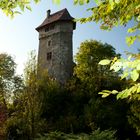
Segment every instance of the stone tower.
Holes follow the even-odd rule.
[[[69,13],[66,8],[62,10],[57,12],[53,14],[52,15],[50,10],[47,11],[47,16],[46,18],[41,25],[36,28],[36,29],[39,33],[39,47],[38,56],[39,72],[41,72],[46,69],[47,69],[50,76],[54,78],[59,82],[63,84],[72,76],[73,68],[73,39],[72,41],[73,35],[73,31],[76,27],[76,23],[73,21],[74,19]]]

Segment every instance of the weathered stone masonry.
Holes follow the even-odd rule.
[[[44,21],[40,26],[35,29],[39,32],[39,44],[38,61],[40,72],[46,69],[48,70],[49,75],[56,79],[57,81],[61,83],[65,83],[71,76],[73,71],[73,39],[72,41],[73,35],[73,31],[76,27],[76,23],[75,23],[67,10],[68,9],[64,9],[60,11],[51,15],[50,14],[50,10],[48,10],[47,18]]]

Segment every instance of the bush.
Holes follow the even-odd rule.
[[[43,136],[41,136],[35,140],[116,140],[115,135],[116,131],[110,130],[100,131],[100,129],[98,129],[96,130],[90,134],[85,134],[85,133],[77,135],[73,134],[67,134],[59,132],[53,132],[46,134]]]

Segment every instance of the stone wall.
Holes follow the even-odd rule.
[[[60,82],[60,83],[64,83],[70,78],[72,74],[73,64],[73,54],[72,45],[73,27],[73,23],[68,21],[60,21],[62,22],[57,22],[54,24],[53,22],[54,29],[49,31],[45,32],[45,28],[41,30],[40,29],[39,35],[40,43],[39,41],[39,45],[38,62],[40,71],[47,69],[49,74],[54,78]],[[51,60],[47,60],[47,54],[48,52],[52,52],[52,56]]]

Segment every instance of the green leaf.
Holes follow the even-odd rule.
[[[129,90],[130,89],[126,89],[120,92],[119,93],[118,95],[117,93],[117,99],[123,99],[129,97],[131,94]]]
[[[111,91],[107,90],[103,90],[103,91],[98,93],[98,94],[102,94],[102,98],[104,98],[110,95]]]
[[[126,41],[128,45],[129,46],[133,44],[137,37],[135,36],[129,36],[131,37],[126,37]]]
[[[103,92],[110,93],[112,91],[108,90],[103,90]]]
[[[140,14],[137,18],[137,21],[140,21]]]
[[[102,60],[98,63],[101,65],[106,65],[110,64],[111,60],[105,59],[103,60]]]
[[[137,92],[137,85],[135,85],[130,88],[128,90],[130,94],[131,95]]]
[[[122,97],[122,93],[118,93],[116,97],[117,99],[117,100],[121,98]]]
[[[137,92],[138,93],[140,93],[140,85],[138,85]]]
[[[114,4],[114,0],[109,0],[110,6],[111,4],[111,9],[113,10],[115,2]]]
[[[20,4],[19,6],[22,12],[23,10],[24,12],[24,6],[25,8],[24,4]]]
[[[90,0],[74,0],[74,4],[78,4],[82,5],[86,3],[89,3]]]
[[[41,1],[39,0],[34,0],[35,3],[39,3]]]
[[[140,69],[140,63],[139,63],[136,68],[139,72]]]
[[[53,0],[53,3],[57,4],[58,5],[59,5],[61,0]]]
[[[119,93],[118,92],[117,90],[114,90],[110,93],[115,94]]]
[[[99,2],[99,0],[94,0],[97,5]]]
[[[116,2],[117,4],[120,3],[120,0],[115,0],[115,4]]]
[[[31,7],[28,5],[25,7],[30,11],[32,11]]]
[[[115,72],[119,71],[122,67],[122,62],[116,61],[110,68],[110,70],[114,70]]]
[[[110,28],[107,26],[102,26],[104,25],[100,26],[100,29],[104,30],[108,30]]]
[[[129,73],[126,71],[121,75],[121,79],[123,79],[127,77],[128,77]]]
[[[105,93],[103,93],[102,98],[105,98],[109,96],[111,94]]]
[[[102,93],[110,93],[112,91],[107,90],[103,90]]]
[[[128,33],[132,33],[136,31],[136,27],[131,27],[133,28],[129,28],[127,31]]]
[[[78,2],[78,0],[74,0],[74,4],[77,4]]]
[[[135,81],[139,78],[139,72],[138,74],[137,70],[134,69],[131,73],[131,78],[134,82]]]
[[[131,60],[132,56],[133,55],[129,55],[128,60],[129,62]]]
[[[22,13],[18,11],[14,11],[14,14],[20,14]]]
[[[10,2],[12,1],[8,2],[7,6],[10,7],[12,6],[12,2]]]

